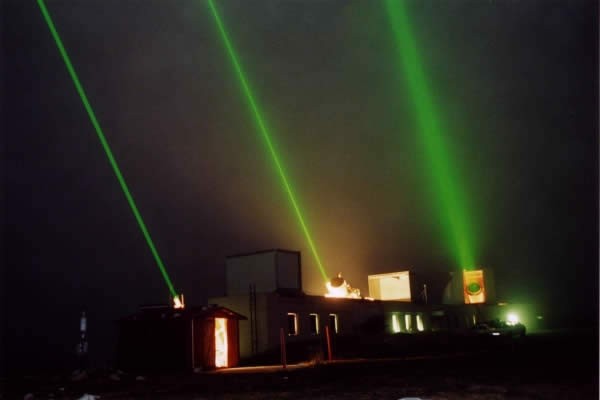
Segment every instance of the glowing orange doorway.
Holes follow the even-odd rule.
[[[227,332],[227,320],[224,318],[215,318],[215,365],[217,368],[222,367],[228,367],[228,355]]]

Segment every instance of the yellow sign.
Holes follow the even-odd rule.
[[[485,303],[486,299],[486,296],[483,270],[475,270],[471,271],[463,271],[463,282],[464,298],[465,304],[476,304]]]

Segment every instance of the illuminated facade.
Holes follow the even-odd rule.
[[[416,280],[416,276],[408,271],[369,276],[369,289],[371,298],[362,298],[357,290],[353,289],[340,274],[327,282],[330,287],[328,293],[322,296],[306,295],[302,290],[300,252],[276,249],[231,256],[226,259],[226,296],[208,299],[210,303],[219,304],[249,318],[240,322],[240,357],[245,358],[279,348],[282,329],[289,346],[309,342],[317,347],[327,331],[336,338],[357,337],[367,332],[380,330],[389,333],[415,334],[435,330],[458,328],[473,324],[473,310],[462,315],[443,307],[426,304],[427,298],[423,296],[423,286]]]
[[[488,270],[453,277],[445,289],[453,296],[449,302],[445,293],[443,302],[441,294],[444,283],[449,282],[442,277],[438,283],[439,295],[427,295],[426,277],[405,271],[369,276],[369,297],[351,296],[350,286],[340,274],[329,281],[332,290],[324,295],[306,295],[302,290],[300,256],[298,252],[276,249],[228,257],[226,262],[227,292],[225,296],[208,299],[210,303],[218,304],[249,318],[239,322],[240,358],[260,357],[272,354],[268,362],[278,362],[282,336],[288,348],[287,354],[291,361],[307,361],[315,351],[326,352],[325,339],[328,331],[335,351],[352,351],[353,346],[374,340],[372,346],[380,346],[382,337],[397,341],[408,335],[439,331],[464,332],[479,322],[494,318],[506,318],[505,313],[509,310],[490,302],[493,297],[492,273]]]

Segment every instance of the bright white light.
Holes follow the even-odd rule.
[[[228,350],[227,337],[227,330],[226,328],[227,324],[227,320],[223,318],[215,318],[215,367],[227,367]]]
[[[185,306],[183,294],[179,294],[181,295],[176,295],[173,299],[173,308],[177,309],[181,309],[185,308]]]
[[[397,314],[392,314],[392,328],[394,333],[396,333],[400,332],[400,325],[399,321],[398,316]]]
[[[417,330],[420,331],[424,331],[424,326],[423,319],[421,314],[417,314],[416,321],[417,319]]]
[[[344,284],[338,287],[335,287],[330,284],[330,282],[327,282],[326,285],[328,292],[328,293],[324,295],[327,297],[332,297],[343,298],[348,297],[349,292],[346,284]]]
[[[507,324],[511,325],[515,325],[519,323],[519,318],[517,314],[513,313],[509,313],[507,316]]]
[[[343,279],[340,272],[337,278],[334,278],[330,281],[326,282],[327,294],[326,292],[325,297],[336,298],[352,298],[359,299],[361,298],[359,289],[353,288]],[[334,280],[335,285],[331,284]]]

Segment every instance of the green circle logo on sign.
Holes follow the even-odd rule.
[[[482,290],[481,286],[478,283],[474,282],[467,285],[467,292],[472,295],[477,294]]]

